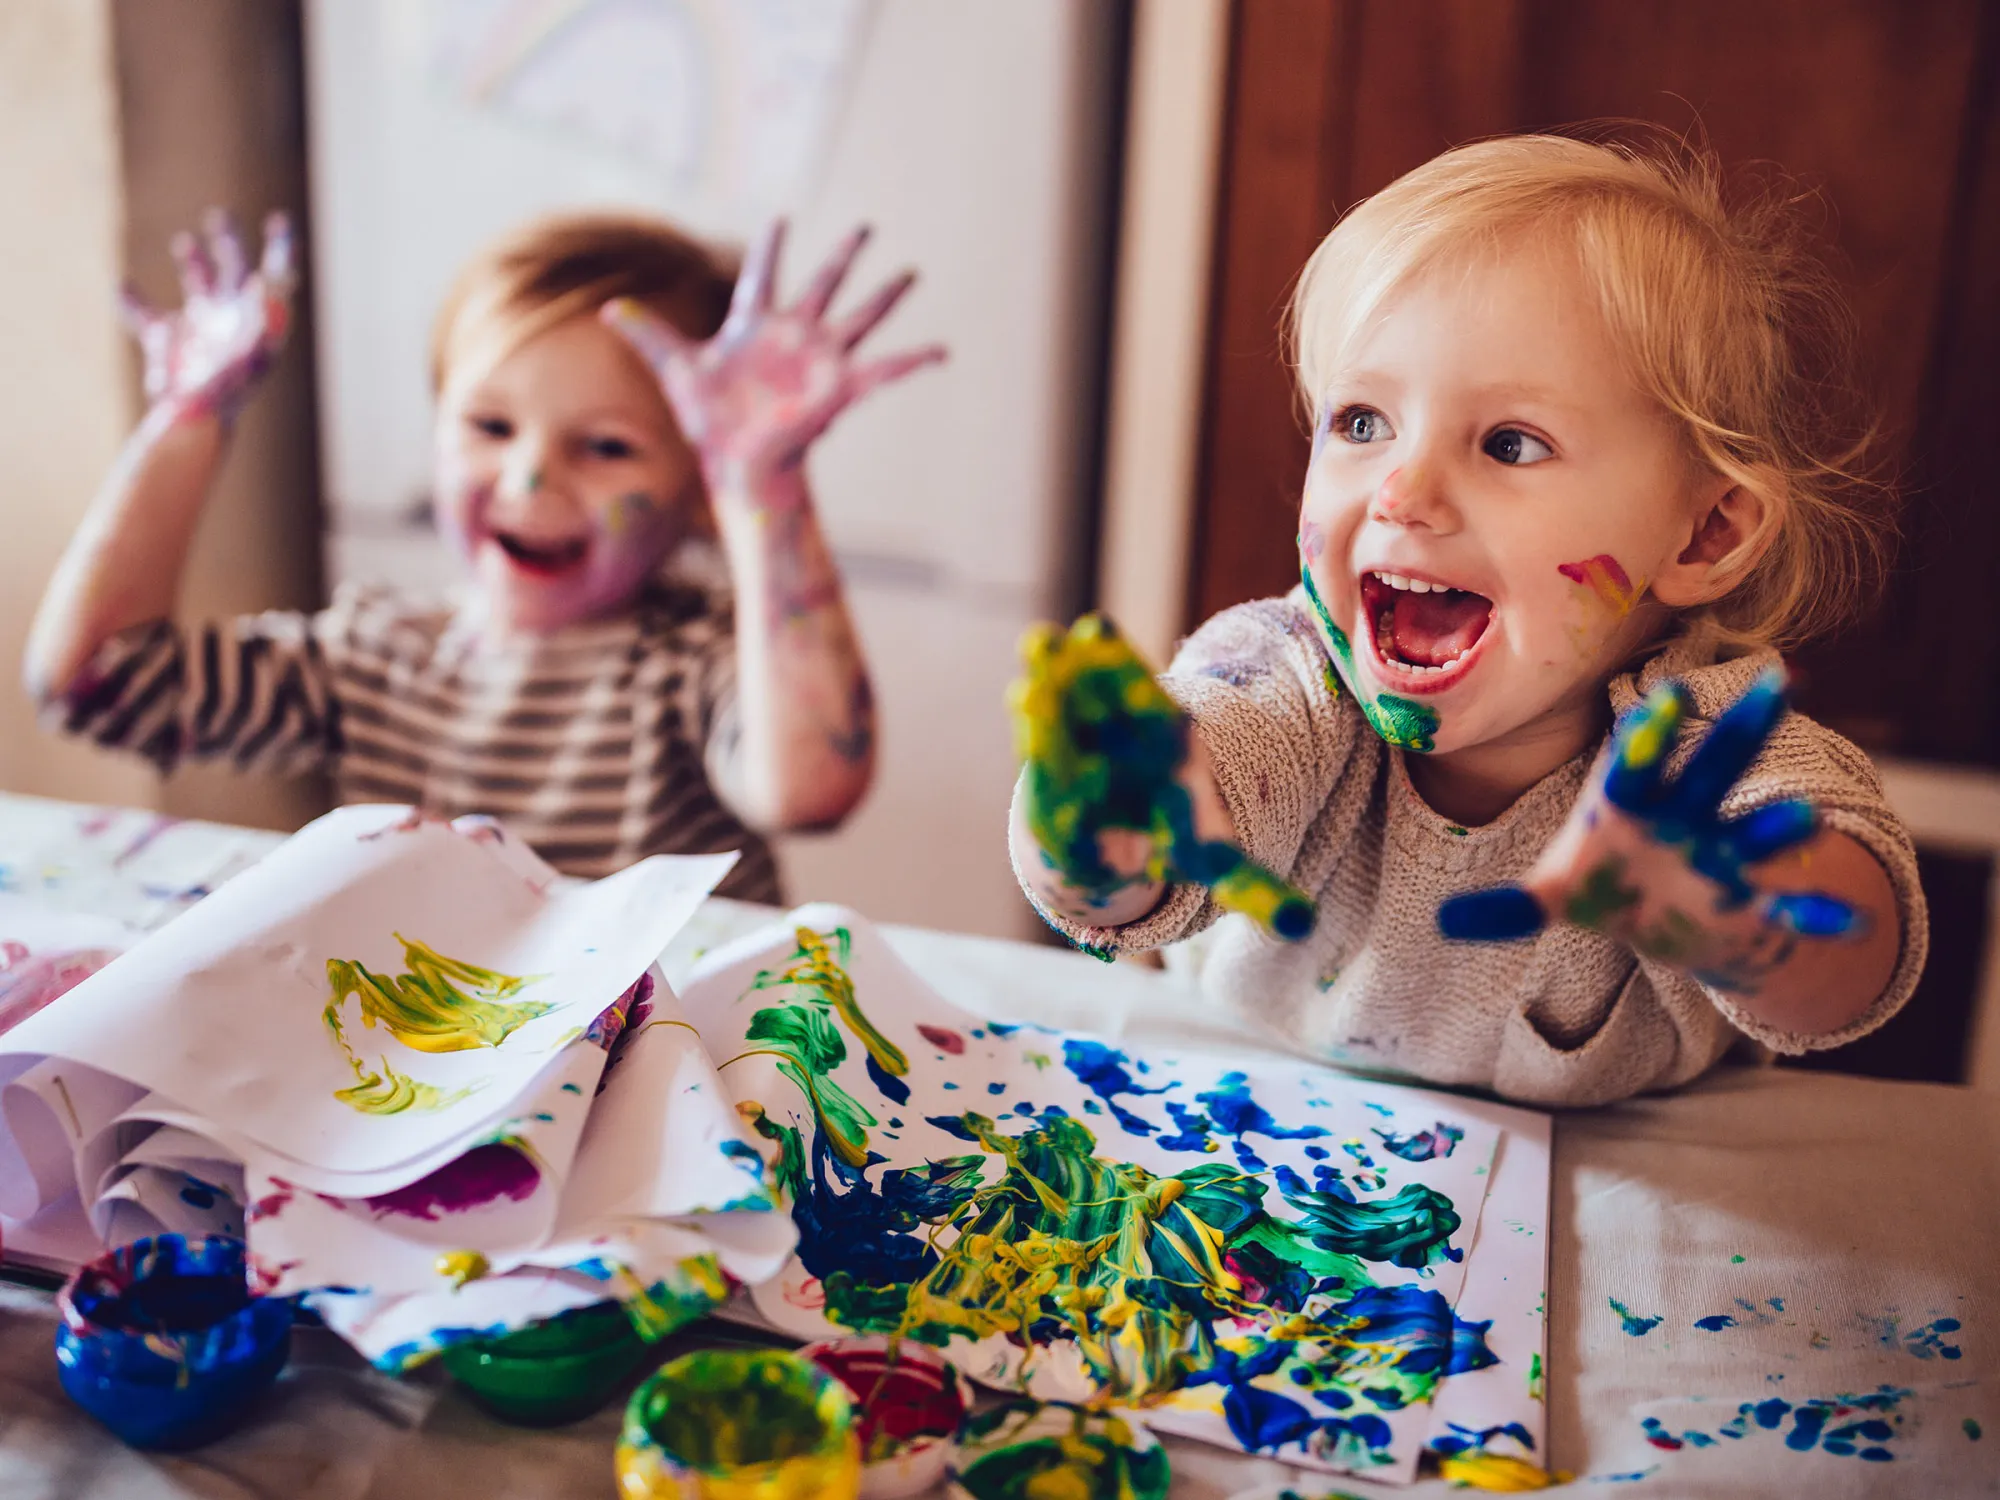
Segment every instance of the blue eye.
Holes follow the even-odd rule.
[[[1379,411],[1363,406],[1351,406],[1333,414],[1330,420],[1330,427],[1333,433],[1349,444],[1370,444],[1395,438],[1395,432],[1386,419]]]
[[[1552,448],[1546,442],[1518,428],[1506,427],[1494,431],[1482,442],[1482,452],[1498,462],[1512,466],[1530,465],[1542,462],[1554,456]]]

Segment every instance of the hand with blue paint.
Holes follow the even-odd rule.
[[[1821,833],[1817,812],[1807,801],[1778,800],[1737,816],[1724,816],[1721,805],[1771,737],[1786,711],[1783,673],[1775,668],[1763,674],[1722,714],[1676,776],[1667,769],[1690,705],[1678,683],[1663,684],[1618,726],[1569,820],[1524,884],[1473,892],[1447,900],[1438,912],[1439,929],[1450,939],[1497,942],[1530,936],[1557,920],[1612,935],[1648,958],[1682,969],[1709,987],[1754,997],[1805,946],[1866,940],[1872,915],[1843,892],[1769,880],[1775,861],[1807,850]]]
[[[1311,932],[1317,914],[1309,897],[1246,856],[1235,842],[1228,814],[1191,724],[1142,659],[1107,620],[1089,614],[1066,632],[1052,626],[1036,626],[1022,643],[1026,673],[1009,694],[1024,768],[1014,838],[1017,861],[1049,906],[1091,926],[1119,926],[1148,914],[1171,879],[1206,885],[1222,907],[1247,914],[1275,936],[1295,942]]]

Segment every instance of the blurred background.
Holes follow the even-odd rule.
[[[305,316],[276,376],[246,417],[185,583],[186,617],[319,604],[346,577],[441,590],[451,574],[429,528],[426,344],[431,314],[458,264],[496,233],[549,208],[633,204],[735,243],[775,212],[791,216],[794,275],[856,220],[876,226],[864,278],[914,263],[924,279],[881,337],[885,347],[943,339],[952,364],[866,405],[815,451],[815,482],[876,676],[885,753],[870,801],[838,835],[786,841],[790,894],[847,900],[879,918],[1017,937],[1038,929],[1007,870],[1003,823],[1014,767],[1001,698],[1027,623],[1104,607],[1155,657],[1216,608],[1286,588],[1305,452],[1277,331],[1290,280],[1340,211],[1444,147],[1485,135],[1617,116],[1703,133],[1728,164],[1774,163],[1823,197],[1825,239],[1859,313],[1866,364],[1910,498],[1892,587],[1862,624],[1797,661],[1801,706],[1867,747],[1919,837],[1933,916],[1933,958],[1919,999],[1879,1035],[1814,1064],[2000,1087],[2000,883],[2000,648],[1991,575],[2000,558],[2000,450],[1989,436],[2000,401],[2000,8],[1979,0],[8,0],[0,12],[0,201],[8,205],[0,453],[10,483],[0,550],[0,662],[16,663],[43,582],[139,409],[137,365],[116,322],[113,288],[127,274],[158,299],[173,289],[166,238],[215,202],[251,221],[285,206],[305,225]],[[188,770],[170,780],[40,733],[9,666],[0,679],[0,789],[288,828],[322,810],[324,788]]]

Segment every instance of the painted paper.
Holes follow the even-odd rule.
[[[1145,1053],[1089,1036],[986,1020],[956,1010],[905,967],[875,928],[843,908],[814,906],[706,958],[686,987],[687,1009],[793,1208],[800,1251],[779,1277],[753,1290],[758,1312],[802,1339],[857,1332],[898,1335],[940,1347],[975,1380],[1047,1399],[1106,1400],[1143,1409],[1147,1425],[1312,1465],[1407,1481],[1431,1428],[1430,1400],[1442,1384],[1494,1365],[1489,1323],[1457,1312],[1502,1130],[1447,1096],[1362,1083],[1325,1069]],[[1510,1373],[1516,1408],[1529,1403],[1524,1367]],[[1512,1349],[1541,1347],[1525,1313]],[[1539,1302],[1540,1246],[1527,1253]]]

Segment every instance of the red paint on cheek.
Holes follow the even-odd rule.
[[[1601,554],[1578,562],[1557,564],[1557,570],[1563,577],[1580,586],[1588,588],[1619,617],[1629,612],[1637,602],[1640,590],[1632,582],[1622,565],[1611,554]]]

